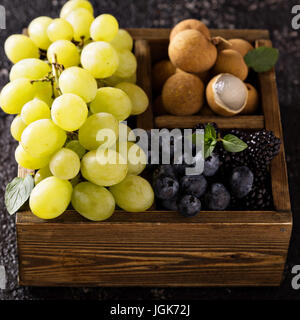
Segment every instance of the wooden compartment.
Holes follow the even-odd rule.
[[[16,221],[19,263],[19,285],[40,286],[158,286],[162,287],[175,286],[277,286],[281,283],[292,227],[292,219],[284,150],[283,144],[280,153],[272,162],[271,169],[274,211],[225,211],[221,212],[205,211],[195,217],[187,219],[180,217],[178,213],[167,211],[149,211],[141,213],[129,213],[118,211],[109,220],[99,223],[89,222],[73,211],[68,211],[57,219],[48,221],[41,220],[29,212],[18,212]],[[251,116],[238,116],[231,118],[194,116],[190,117],[178,117],[168,116],[154,117],[151,107],[137,119],[137,126],[146,129],[157,127],[191,127],[200,121],[213,121],[223,128],[265,128],[271,130],[283,140],[276,85],[275,72],[272,70],[258,75],[260,87],[262,114]],[[138,61],[138,82],[151,98],[151,60],[160,59],[167,45],[170,29],[129,29],[135,40],[135,51]],[[228,38],[240,37],[259,45],[271,46],[268,32],[264,30],[212,30],[213,35],[219,35]],[[24,176],[29,171],[19,168],[19,175]]]

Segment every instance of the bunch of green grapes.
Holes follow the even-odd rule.
[[[140,114],[146,110],[149,103],[147,95],[136,83],[137,60],[133,52],[133,39],[127,31],[119,28],[119,24],[116,18],[109,14],[101,14],[95,17],[93,7],[88,0],[70,0],[65,3],[60,13],[60,17],[54,19],[46,16],[36,18],[29,24],[26,34],[14,34],[7,39],[4,46],[5,53],[13,64],[9,76],[10,81],[0,92],[0,106],[4,112],[16,115],[11,124],[11,134],[19,143],[14,155],[19,166],[35,171],[34,180],[35,186],[30,196],[29,204],[33,213],[42,219],[53,219],[60,215],[72,204],[73,208],[86,218],[95,221],[105,220],[113,214],[116,204],[125,210],[131,211],[146,210],[152,205],[153,200],[151,188],[143,178],[136,178],[145,168],[146,155],[136,144],[119,140],[119,132],[124,132],[128,141],[128,135],[135,137],[131,129],[121,122],[132,116]],[[128,205],[124,205],[126,194],[130,199]],[[131,205],[134,196],[135,206]]]

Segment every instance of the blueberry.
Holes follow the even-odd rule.
[[[200,198],[205,192],[207,188],[207,181],[203,175],[188,175],[190,176],[185,176],[181,178],[180,183],[181,188],[183,192],[183,193],[192,195]]]
[[[253,173],[252,172],[249,168],[245,166],[241,166],[234,169],[231,176],[230,181],[230,185],[232,193],[232,194],[238,198],[242,198],[246,196],[251,190],[253,185],[254,177]]]
[[[178,205],[177,203],[178,199],[179,198],[175,197],[171,199],[162,200],[162,202],[161,203],[164,208],[172,211],[178,211]]]
[[[155,183],[156,179],[161,176],[165,176],[170,177],[176,180],[177,179],[177,175],[173,166],[171,165],[161,165],[154,171],[153,176],[153,183]]]
[[[158,198],[163,200],[170,199],[174,198],[178,192],[179,188],[179,184],[178,181],[170,177],[163,176],[159,176],[156,180],[154,184],[154,188],[155,194]]]
[[[223,184],[219,183],[215,183],[213,184],[212,184],[209,191],[205,196],[205,200],[206,204],[210,210],[214,210],[218,211],[221,210],[225,210],[228,206],[230,202],[230,194],[224,186]]]
[[[220,162],[219,158],[217,154],[213,153],[212,155],[205,160],[204,166],[204,170],[203,175],[207,177],[210,177],[215,175],[218,170],[220,166]]]
[[[194,168],[199,161],[203,161],[203,156],[201,151],[194,156],[189,160],[193,160],[191,161],[187,161],[188,157],[186,154],[184,154],[177,158],[177,161],[175,161],[179,164],[174,164],[175,169],[179,177],[180,176],[184,176],[186,173],[186,169],[189,168]],[[191,164],[188,164],[189,163]]]
[[[192,195],[184,195],[180,200],[178,205],[178,209],[181,214],[186,217],[190,217],[194,216],[200,212],[201,210],[201,204],[200,200],[196,197]]]

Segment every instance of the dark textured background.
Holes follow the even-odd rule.
[[[291,27],[291,7],[298,2],[283,0],[250,1],[246,0],[215,0],[209,1],[185,0],[92,0],[96,14],[107,12],[116,16],[120,23],[121,27],[171,27],[180,20],[193,17],[201,19],[211,28],[261,28],[270,30],[274,46],[280,50],[280,59],[276,67],[280,102],[285,139],[287,159],[294,219],[294,228],[285,273],[285,279],[280,288],[174,288],[170,289],[142,288],[41,288],[19,287],[17,281],[17,268],[15,222],[15,217],[10,217],[4,208],[3,197],[5,186],[16,174],[17,168],[13,155],[16,144],[10,136],[9,129],[12,118],[0,111],[0,251],[0,263],[6,267],[8,281],[6,290],[0,290],[0,300],[9,299],[142,299],[284,299],[295,299],[300,298],[300,292],[291,289],[291,267],[296,264],[300,264],[299,250],[300,246],[300,199],[299,195],[300,173],[300,158],[299,129],[300,113],[299,90],[300,32],[294,31]],[[4,85],[7,81],[10,65],[3,53],[3,45],[6,38],[13,33],[19,33],[37,16],[46,15],[53,17],[57,17],[64,0],[1,0],[0,4],[5,6],[7,17],[7,30],[0,30],[0,86]]]

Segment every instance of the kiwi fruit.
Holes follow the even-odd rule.
[[[210,81],[206,89],[206,95],[207,101],[211,109],[217,114],[223,116],[233,116],[242,112],[246,105],[248,97],[248,90],[244,82],[234,75],[227,73],[216,75],[211,81]]]
[[[230,49],[226,49],[219,52],[218,55],[216,62],[213,69],[213,73],[216,74],[225,73],[229,73],[234,75],[242,80],[242,81],[246,79],[248,75],[248,67],[245,62],[243,56],[237,51]]]
[[[210,74],[209,70],[201,73],[195,73],[195,75],[199,77],[204,83],[207,83],[209,79]],[[186,72],[178,68],[176,68],[176,73],[181,72],[185,72],[186,74]]]
[[[249,51],[254,49],[254,47],[247,41],[243,39],[229,39],[229,43],[232,45],[230,49],[236,50],[237,51],[244,57]]]
[[[190,74],[182,72],[176,73],[167,80],[163,88],[162,93],[162,99],[164,107],[168,113],[175,115],[181,116],[192,115],[196,113],[200,110],[203,105],[204,101],[204,85],[202,81],[195,75]]]
[[[223,42],[221,39],[217,44],[218,50],[231,49],[237,51],[244,57],[249,51],[254,49],[254,48],[251,43],[243,39],[235,38],[236,39],[231,39],[227,40],[223,39]]]
[[[211,36],[209,30],[204,23],[199,20],[195,19],[188,19],[184,20],[175,25],[175,27],[171,30],[170,37],[170,41],[172,41],[175,36],[180,32],[185,30],[192,29],[196,30],[200,32],[206,37],[207,37],[209,40]]]
[[[257,109],[259,105],[259,98],[257,90],[251,84],[247,83],[246,82],[246,86],[248,91],[248,97],[247,102],[245,107],[242,111],[241,114],[254,114]]]
[[[194,73],[201,73],[205,72],[211,68],[215,64],[217,57],[217,50],[214,44],[205,36],[201,32],[192,29],[188,29],[180,32],[173,38],[169,45],[169,49],[168,50],[170,59],[173,65],[178,68],[184,71]]]
[[[173,65],[169,60],[163,60],[158,62],[153,66],[152,71],[152,82],[153,88],[156,92],[160,92],[166,80],[176,72],[176,68]]]

